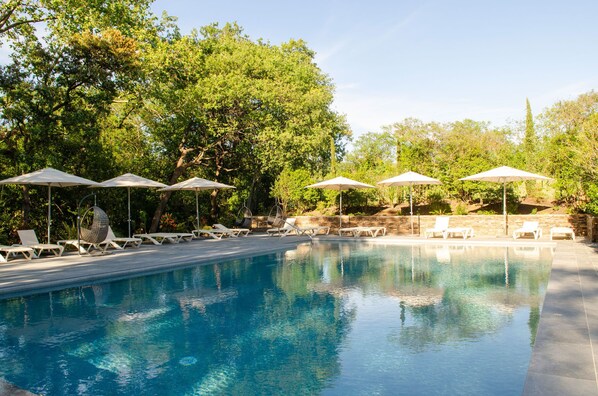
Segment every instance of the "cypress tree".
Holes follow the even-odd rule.
[[[525,125],[524,148],[525,160],[528,170],[532,169],[534,164],[535,156],[536,149],[537,139],[535,131],[533,118],[530,104],[529,99],[526,98],[526,118]]]

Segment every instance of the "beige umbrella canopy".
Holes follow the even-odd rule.
[[[197,229],[201,228],[200,227],[199,220],[199,214],[198,195],[199,191],[232,188],[236,187],[221,183],[200,178],[196,177],[192,178],[184,181],[161,189],[159,191],[189,190],[195,191],[196,205],[196,211]]]
[[[506,166],[501,166],[487,171],[459,179],[463,181],[483,181],[501,183],[503,184],[503,211],[505,235],[508,235],[507,211],[506,206],[506,183],[508,182],[534,180],[544,180],[548,181],[553,179],[544,176],[528,172]]]
[[[131,237],[131,212],[130,208],[131,198],[131,188],[162,188],[168,185],[155,181],[130,173],[127,173],[105,181],[104,181],[93,187],[127,187],[128,203],[128,236]]]
[[[45,168],[40,170],[0,181],[0,184],[20,184],[41,185],[48,186],[48,212],[47,235],[47,240],[50,244],[51,216],[51,189],[53,186],[60,187],[64,187],[82,185],[94,186],[98,184],[97,182],[67,173],[51,168]]]
[[[306,186],[306,188],[315,188],[335,190],[339,191],[340,196],[339,201],[339,227],[342,227],[342,191],[347,190],[365,188],[376,188],[368,184],[363,183],[344,177],[336,177],[336,178]]]
[[[381,181],[377,183],[378,185],[389,186],[409,186],[410,208],[410,214],[411,232],[413,236],[413,217],[412,194],[412,186],[415,185],[438,184],[442,184],[441,181],[412,171],[408,171],[400,175]]]

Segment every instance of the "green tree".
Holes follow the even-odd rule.
[[[582,210],[595,207],[595,199],[593,194],[596,177],[595,169],[597,156],[596,137],[596,113],[598,113],[598,93],[593,91],[580,95],[577,99],[568,101],[560,101],[542,113],[540,117],[540,123],[543,139],[542,151],[537,157],[548,174],[555,178],[555,187],[557,199],[570,204]]]
[[[150,23],[147,1],[124,0],[89,3],[81,0],[62,1],[9,1],[0,5],[0,38],[3,44],[9,43],[12,50],[10,63],[0,67],[0,174],[13,175],[52,165],[94,179],[108,170],[105,164],[110,163],[110,151],[103,146],[101,138],[103,120],[110,114],[112,104],[137,76],[139,51],[138,42],[130,35]],[[24,185],[22,201],[23,218],[28,222],[30,207],[44,207],[30,204],[29,188]],[[42,21],[46,29],[42,35],[35,30]]]
[[[435,167],[434,160],[434,155],[438,141],[438,134],[443,127],[436,123],[425,123],[420,120],[412,118],[407,118],[401,122],[393,124],[391,127],[396,140],[396,154],[397,158],[396,163],[398,173],[402,173],[406,171],[414,171],[425,174],[429,174]]]
[[[501,195],[498,186],[494,186],[490,183],[461,182],[459,179],[472,174],[488,170],[494,167],[511,163],[511,159],[514,152],[514,145],[510,138],[510,131],[505,130],[491,129],[488,123],[468,120],[448,124],[444,131],[439,137],[438,152],[435,156],[437,166],[440,171],[437,177],[443,182],[443,186],[449,197],[458,198],[463,201],[469,201],[478,200],[482,203],[487,200],[498,199]]]
[[[526,166],[528,170],[533,170],[537,161],[536,157],[536,153],[538,140],[536,135],[532,113],[530,104],[529,99],[526,98],[526,109],[525,132],[523,146],[524,149]]]
[[[226,182],[238,178],[268,178],[272,180],[284,168],[294,169],[303,167],[315,171],[328,170],[330,162],[329,142],[332,137],[340,147],[348,130],[344,119],[330,109],[333,87],[330,81],[317,67],[313,61],[314,54],[300,41],[291,41],[278,46],[250,40],[237,25],[228,24],[221,29],[213,24],[187,36],[174,36],[161,41],[148,51],[144,60],[147,70],[147,84],[140,95],[143,99],[141,123],[151,136],[156,147],[163,155],[170,183],[174,183],[186,173]],[[170,197],[165,193],[153,217],[152,230],[157,226],[157,222]],[[211,217],[216,218],[218,214],[217,193],[213,193]]]
[[[314,208],[320,198],[320,190],[316,189],[305,189],[306,186],[315,182],[308,170],[304,169],[298,169],[294,170],[284,169],[278,176],[275,183],[272,188],[271,195],[279,199],[285,213],[289,213],[293,212],[300,213],[306,210]]]

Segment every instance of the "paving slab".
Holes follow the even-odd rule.
[[[598,277],[596,270],[597,246],[583,241],[559,241],[554,253],[552,269],[542,310],[536,339],[523,392],[524,396],[541,395],[545,396],[558,395],[598,395],[598,377],[596,367],[597,352],[593,345],[598,341]]]

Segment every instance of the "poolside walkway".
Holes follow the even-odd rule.
[[[563,242],[558,242],[553,260],[552,269],[524,390],[522,395],[598,395],[598,374],[596,368],[598,352],[598,246],[580,242]]]
[[[80,255],[75,252],[66,253],[61,257],[50,256],[29,261],[19,259],[0,264],[0,298],[13,295],[21,295],[61,289],[69,286],[101,280],[111,280],[130,277],[139,274],[153,273],[181,267],[186,267],[209,262],[272,252],[293,248],[297,243],[306,242],[305,237],[270,238],[264,235],[252,235],[252,236],[218,240],[210,239],[159,245],[144,244],[139,248],[128,248],[124,250],[109,250],[109,254],[101,255]]]
[[[496,238],[453,239],[447,240],[388,236],[380,238],[362,238],[358,240],[382,243],[419,244],[526,245],[556,246],[552,269],[523,395],[598,395],[598,376],[596,365],[598,354],[598,246],[582,241],[564,241],[552,242],[545,238],[539,242]],[[92,257],[69,253],[59,258],[51,257],[29,261],[21,259],[0,264],[0,298],[58,289],[86,282],[120,278],[223,260],[279,251],[292,248],[299,243],[310,241],[305,237],[270,238],[264,235],[253,235],[246,238],[237,238],[225,240],[201,240],[161,246],[145,245],[138,249],[129,249],[102,256]],[[356,239],[327,236],[313,239],[325,241],[341,240],[350,242]],[[0,396],[5,391],[8,384],[0,383]]]

